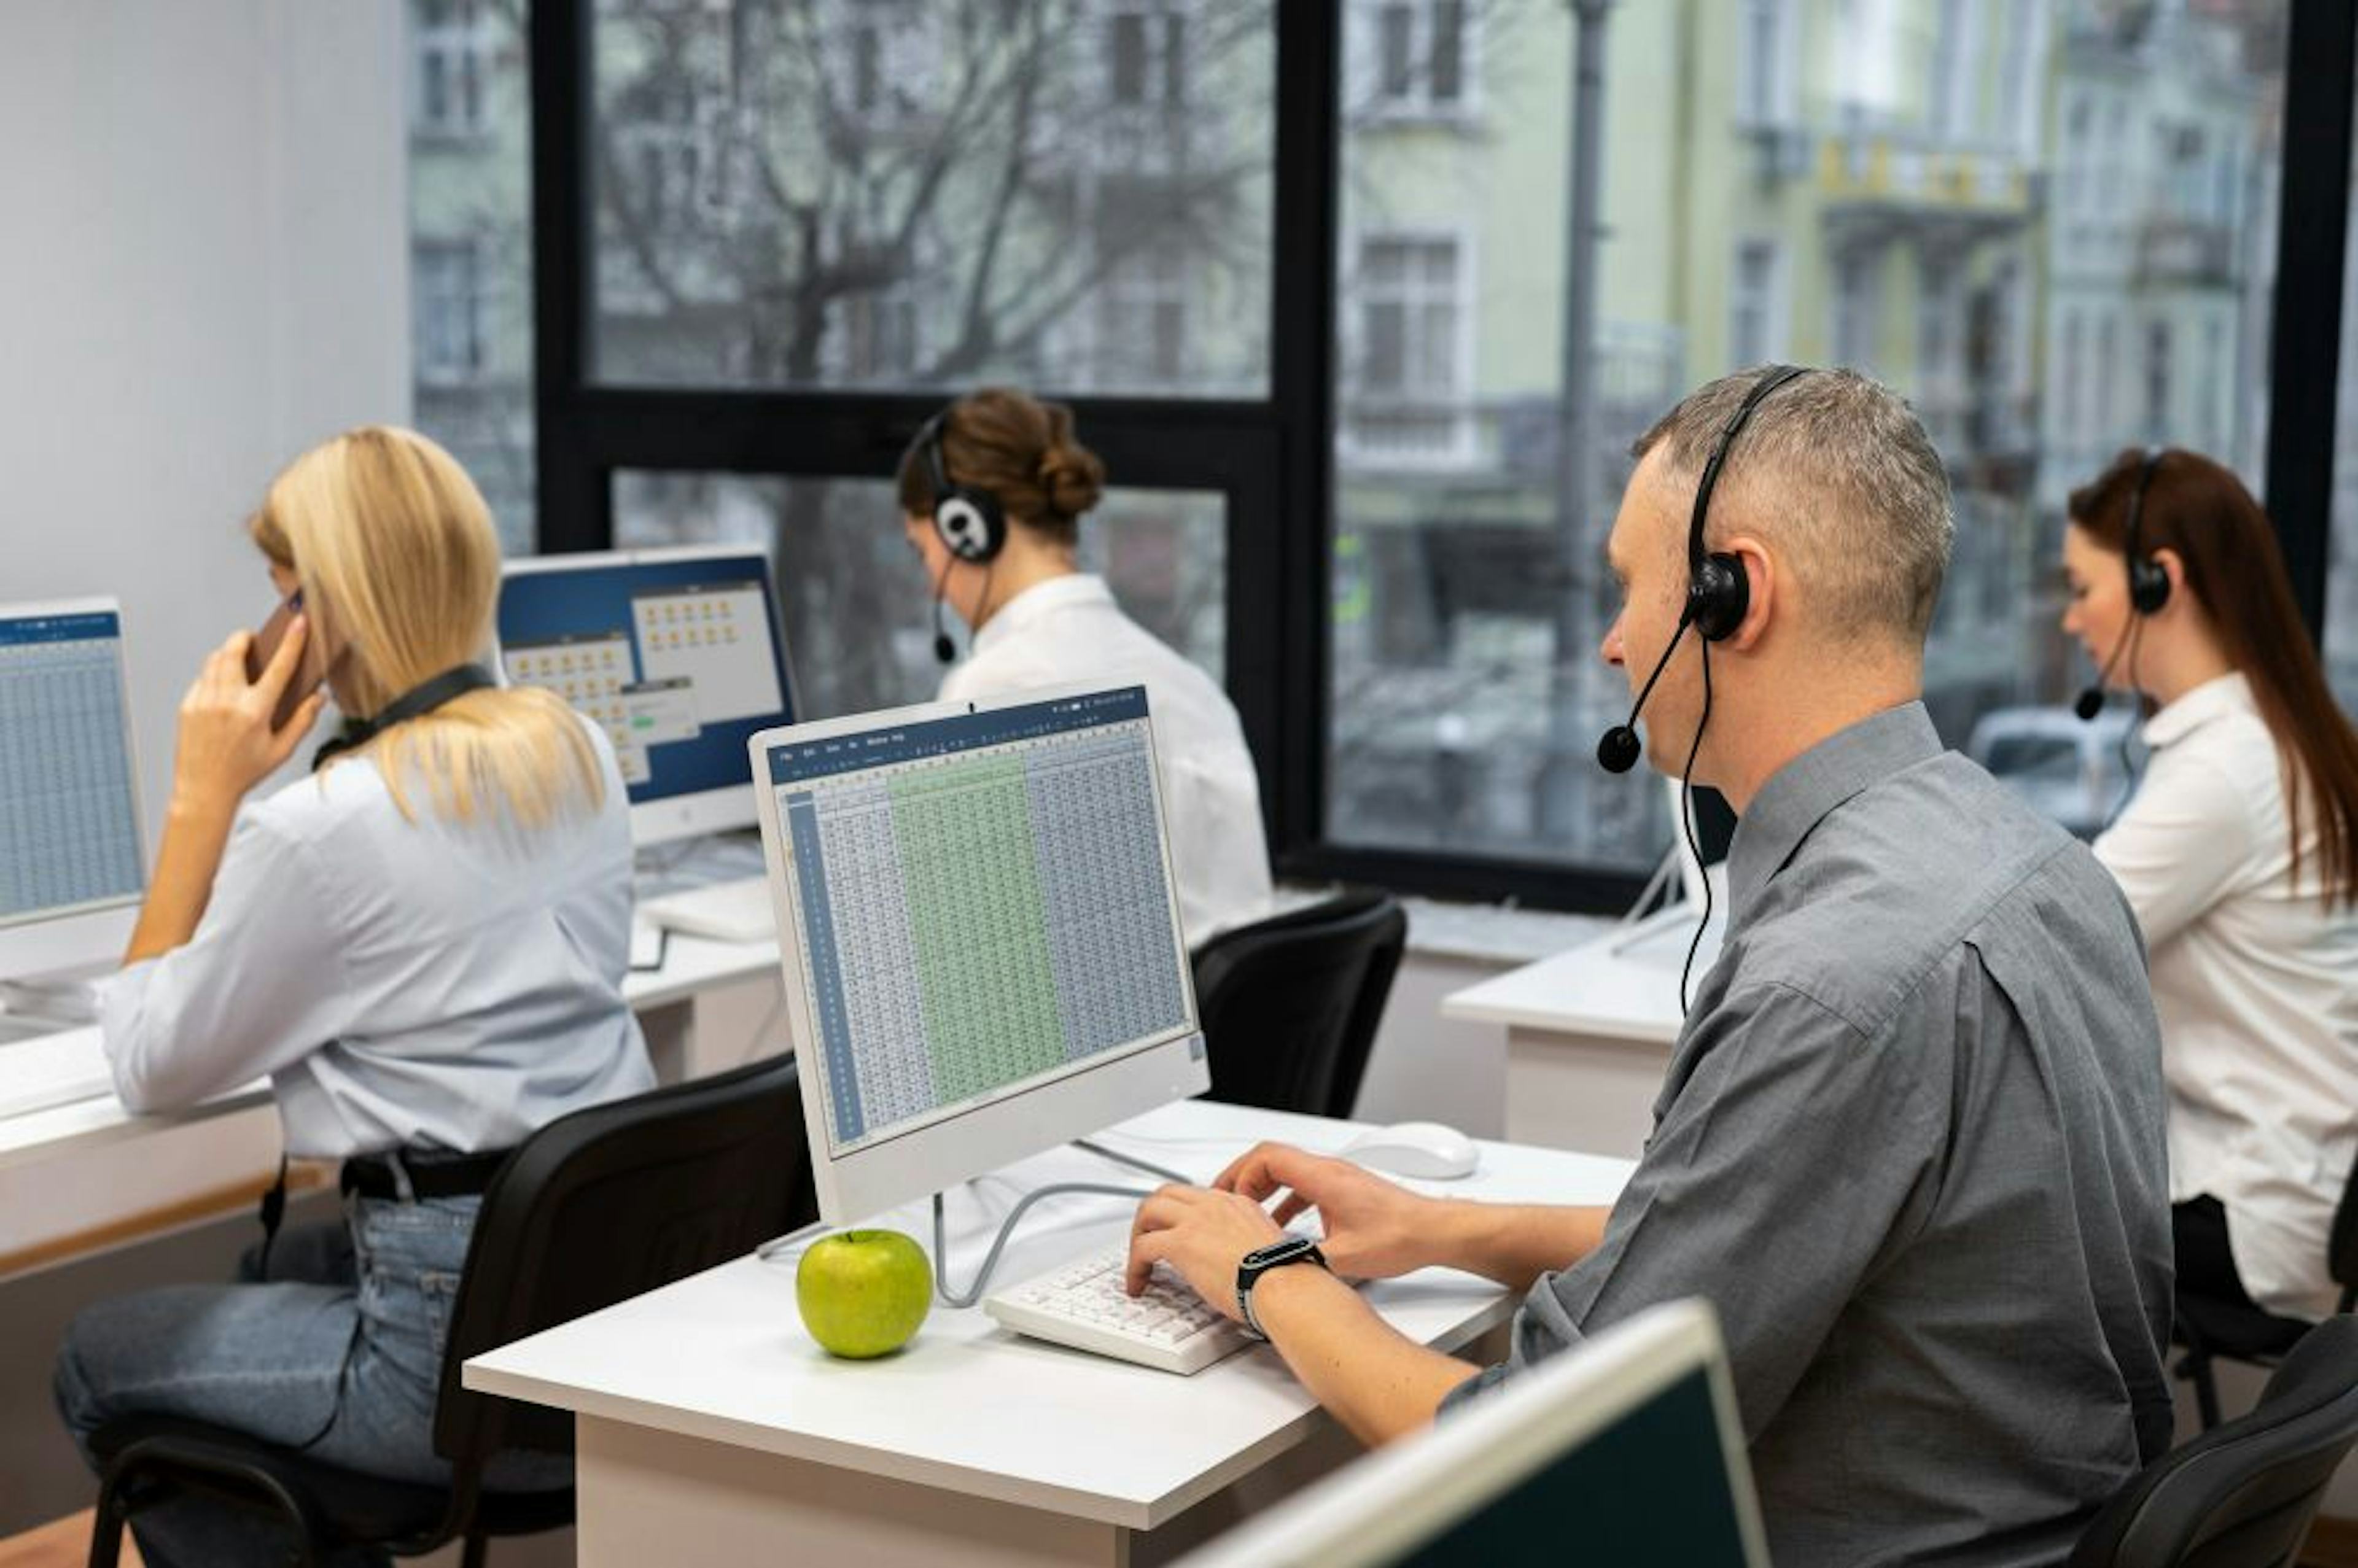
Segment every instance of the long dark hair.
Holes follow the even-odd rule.
[[[2160,455],[2147,487],[2138,524],[2141,552],[2171,549],[2183,562],[2183,586],[2201,604],[2232,665],[2249,680],[2259,712],[2276,742],[2285,774],[2292,876],[2299,878],[2306,814],[2316,811],[2323,903],[2358,905],[2358,733],[2336,704],[2297,605],[2276,535],[2261,507],[2232,471],[2197,453],[2171,447]],[[2135,448],[2122,451],[2102,475],[2069,496],[2069,517],[2098,542],[2113,551],[2125,550],[2128,503],[2147,453]]]

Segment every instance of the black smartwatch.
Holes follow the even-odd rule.
[[[1327,1263],[1316,1243],[1306,1236],[1290,1236],[1247,1253],[1239,1262],[1236,1285],[1238,1311],[1247,1332],[1260,1339],[1266,1339],[1251,1307],[1251,1292],[1260,1276],[1271,1270],[1290,1264],[1307,1262],[1325,1268]]]

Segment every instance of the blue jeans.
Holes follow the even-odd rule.
[[[425,1485],[447,1482],[450,1467],[433,1451],[432,1426],[451,1310],[481,1198],[463,1196],[402,1202],[347,1196],[344,1223],[302,1227],[281,1235],[263,1275],[257,1249],[247,1255],[239,1284],[168,1286],[95,1303],[73,1320],[55,1368],[59,1410],[87,1460],[90,1434],[113,1419],[132,1414],[172,1414],[233,1428],[343,1469]],[[150,1568],[199,1568],[277,1560],[287,1528],[267,1516],[198,1496],[177,1496],[139,1512],[133,1527]],[[569,1484],[569,1458],[537,1455],[494,1467],[498,1484],[521,1490]],[[386,1554],[373,1550],[335,1555],[335,1564],[384,1564]]]

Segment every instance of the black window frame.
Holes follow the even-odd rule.
[[[1273,858],[1281,876],[1372,882],[1405,892],[1597,912],[1625,908],[1642,879],[1617,870],[1540,860],[1338,843],[1328,835],[1327,793],[1338,243],[1345,0],[1279,0],[1274,11],[1276,95],[1269,385],[1265,398],[1068,397],[1084,429],[1122,486],[1219,492],[1227,504],[1226,682],[1258,762]],[[598,384],[590,375],[595,225],[586,154],[593,104],[592,0],[538,0],[531,16],[533,214],[540,549],[550,552],[611,548],[617,471],[646,470],[816,479],[883,478],[941,398],[934,394],[651,388]],[[2330,545],[2335,408],[2358,11],[2342,0],[2290,0],[2266,496],[2312,639],[2321,633]]]

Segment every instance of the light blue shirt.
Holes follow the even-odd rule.
[[[465,824],[436,816],[422,785],[409,791],[417,820],[404,818],[372,756],[352,758],[247,805],[237,818],[203,917],[189,944],[114,975],[101,991],[102,1033],[119,1096],[135,1111],[180,1107],[267,1074],[281,1111],[289,1154],[329,1158],[409,1146],[471,1152],[504,1149],[561,1113],[648,1088],[654,1081],[641,1032],[620,990],[628,963],[632,856],[624,787],[606,737],[587,724],[605,781],[603,806],[525,830],[494,813]]]

